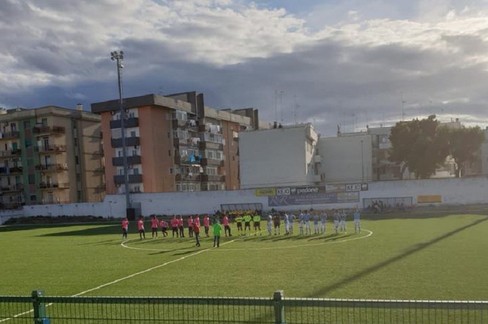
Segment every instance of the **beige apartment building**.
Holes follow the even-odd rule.
[[[123,99],[123,105],[125,113],[124,130],[129,192],[135,193],[142,192],[148,193],[155,192],[225,190],[240,189],[238,139],[240,131],[253,128],[257,124],[257,110],[251,108],[236,110],[218,110],[204,106],[204,95],[191,92],[163,96],[153,94]],[[119,100],[111,100],[106,102],[92,103],[91,108],[93,113],[100,114],[105,164],[106,189],[108,194],[125,193],[125,187],[122,134],[121,129],[121,109]]]
[[[104,177],[102,163],[102,153],[100,143],[100,119],[98,115],[83,111],[80,105],[77,110],[51,106],[34,109],[27,109],[21,108],[6,110],[0,110],[0,209],[9,209],[18,208],[23,205],[86,202],[94,202],[101,201],[104,196]]]

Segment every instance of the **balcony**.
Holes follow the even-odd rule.
[[[5,139],[12,139],[19,138],[20,134],[20,132],[18,131],[12,131],[10,132],[0,132],[0,140]]]
[[[207,158],[203,158],[201,161],[201,165],[204,166],[210,165],[213,166],[224,166],[224,160],[220,160]]]
[[[14,167],[7,168],[5,167],[0,167],[0,176],[21,175],[23,171],[23,167],[21,166],[16,166]]]
[[[68,189],[69,188],[69,184],[67,183],[50,183],[43,182],[39,183],[39,189],[44,190],[64,189]]]
[[[142,174],[138,174],[136,175],[128,175],[128,183],[143,183]],[[114,178],[114,182],[119,185],[124,184],[124,175],[115,175]]]
[[[200,165],[201,161],[201,158],[198,156],[194,156],[192,157],[188,155],[182,156],[178,155],[175,155],[174,159],[174,163],[178,165],[186,164],[195,165]]]
[[[64,134],[65,132],[65,127],[59,126],[38,125],[37,125],[33,128],[33,133],[36,134]]]
[[[68,168],[67,164],[39,164],[35,166],[36,170],[47,173],[48,172],[60,172],[68,170]]]
[[[127,165],[132,165],[141,164],[141,162],[142,160],[140,155],[134,155],[130,156],[127,156]],[[115,166],[122,166],[124,165],[123,161],[123,157],[116,157],[112,158],[112,165]]]
[[[105,173],[105,169],[104,167],[100,167],[93,170],[94,175],[100,175]]]
[[[24,186],[24,185],[20,183],[18,184],[7,186],[1,186],[0,188],[1,192],[5,194],[6,193],[14,193],[19,192],[23,190]]]
[[[16,167],[11,167],[10,169],[10,173],[13,174],[22,174],[23,170],[23,167],[21,166],[14,166]]]
[[[208,132],[214,134],[222,134],[222,128],[220,125],[206,124],[204,125],[199,125],[198,129],[200,133],[201,132]]]
[[[212,175],[202,174],[198,176],[200,181],[203,182],[224,182],[225,180],[225,176],[223,175]]]
[[[1,157],[16,157],[21,155],[21,149],[11,149],[13,150],[9,150],[1,151],[0,154]]]
[[[172,128],[175,129],[182,128],[186,127],[187,123],[186,123],[187,121],[186,120],[174,119],[172,121]]]
[[[175,177],[175,181],[200,181],[200,175],[198,174],[176,174]]]
[[[57,154],[61,153],[66,152],[66,146],[64,145],[40,145],[42,146],[37,146],[37,151],[42,154]]]
[[[223,150],[223,144],[219,143],[212,142],[206,141],[200,141],[199,144],[199,149],[202,150],[208,149],[219,150]]]
[[[138,127],[139,125],[139,118],[135,117],[131,117],[124,120],[124,128],[129,128]],[[121,128],[121,119],[116,119],[118,120],[111,120],[110,123],[110,128],[112,129]]]
[[[139,146],[140,144],[140,137],[136,137],[132,136],[130,137],[125,137],[125,141],[126,147],[131,146]],[[118,138],[116,139],[111,139],[111,144],[112,148],[119,148],[123,147],[122,138]]]

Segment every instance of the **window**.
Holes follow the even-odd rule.
[[[206,169],[205,170],[207,175],[218,175],[217,168],[218,167],[206,167]]]
[[[28,183],[32,185],[33,184],[35,184],[35,174],[29,174],[28,177]]]
[[[23,124],[24,124],[24,129],[29,129],[30,127],[30,120],[25,120]]]
[[[37,198],[37,196],[35,195],[31,195],[30,198],[31,203],[32,202],[36,202]]]
[[[49,149],[49,137],[43,137],[42,139],[43,147],[45,150]]]

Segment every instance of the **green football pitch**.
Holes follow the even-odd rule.
[[[222,237],[220,248],[212,248],[212,238],[202,237],[201,247],[195,247],[194,238],[182,238],[162,237],[161,233],[153,240],[147,231],[145,240],[140,240],[134,223],[130,223],[129,240],[122,242],[120,224],[8,226],[0,227],[1,262],[0,269],[0,295],[30,295],[32,290],[41,289],[49,296],[228,296],[271,297],[274,291],[282,289],[287,297],[312,297],[390,299],[483,300],[488,300],[488,259],[486,255],[488,248],[488,217],[480,214],[446,214],[433,217],[402,217],[374,220],[362,219],[362,233],[354,233],[353,221],[348,221],[346,233],[334,234],[330,220],[325,235],[299,235],[296,222],[293,235],[267,235],[263,221],[261,235],[239,236],[234,226],[232,237]]]

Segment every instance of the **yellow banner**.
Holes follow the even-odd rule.
[[[417,197],[417,203],[441,203],[442,201],[442,196],[440,195],[420,195],[418,196]]]
[[[255,190],[255,196],[276,196],[276,188],[260,188]]]

